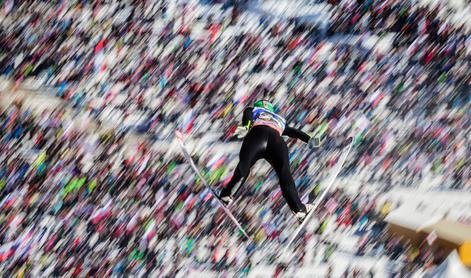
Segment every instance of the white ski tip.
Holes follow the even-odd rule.
[[[181,132],[178,130],[175,131],[175,135],[179,140],[183,140],[183,136],[182,132]]]

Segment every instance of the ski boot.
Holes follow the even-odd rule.
[[[306,217],[312,210],[315,207],[311,204],[305,204],[305,211],[301,211],[296,213],[294,213],[296,218],[298,221],[298,222],[302,223]]]

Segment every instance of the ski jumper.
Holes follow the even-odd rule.
[[[228,196],[233,196],[245,182],[250,172],[251,167],[260,159],[264,159],[269,162],[276,172],[279,179],[282,194],[291,210],[296,213],[306,210],[305,206],[300,200],[290,169],[288,148],[282,136],[287,136],[301,140],[307,143],[311,137],[305,133],[299,130],[286,125],[285,119],[273,112],[273,109],[269,109],[262,107],[248,108],[244,109],[242,125],[250,129],[244,138],[239,155],[239,162],[230,181],[221,192],[221,197]]]

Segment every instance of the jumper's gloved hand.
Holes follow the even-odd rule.
[[[311,137],[308,142],[310,148],[319,148],[322,144],[324,141],[324,139],[320,137],[322,136],[317,135],[312,137]]]
[[[234,134],[238,138],[240,139],[245,137],[248,132],[248,127],[244,126],[238,126],[235,131]]]
[[[311,148],[319,148],[324,142],[325,141],[328,129],[328,125],[329,126],[327,122],[324,122],[316,128],[316,130],[312,133],[314,134],[310,139],[308,143]]]

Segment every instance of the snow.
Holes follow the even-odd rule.
[[[255,266],[250,272],[248,276],[248,278],[269,278],[274,277],[275,269],[275,267],[273,266]]]
[[[269,15],[281,19],[296,18],[302,21],[313,23],[324,28],[327,26],[330,12],[330,5],[324,3],[314,4],[307,4],[306,1],[298,1],[276,0],[272,0],[268,1],[258,1],[260,2],[253,1],[249,8],[250,11],[255,13]]]

